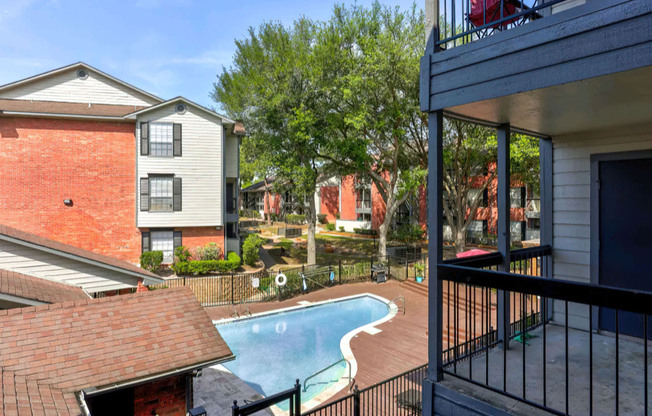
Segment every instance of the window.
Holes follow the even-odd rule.
[[[163,251],[163,263],[172,263],[174,258],[174,231],[151,231],[151,251]]]
[[[169,123],[150,123],[149,129],[150,139],[150,147],[151,145],[150,153],[152,156],[167,157],[173,157],[173,124]]]
[[[371,214],[369,213],[361,213],[357,214],[357,221],[371,221]]]
[[[149,177],[150,185],[150,211],[173,211],[173,177]]]
[[[356,208],[361,209],[371,209],[371,188],[359,188],[356,193]]]
[[[229,238],[236,238],[238,237],[237,232],[237,224],[235,223],[227,223],[226,230],[226,237]]]
[[[525,199],[526,201],[525,193],[526,187],[517,187],[515,188],[510,188],[510,208],[520,208],[525,207]]]
[[[485,188],[482,192],[477,188],[473,188],[475,189],[470,189],[467,195],[467,199],[469,204],[473,202],[476,197],[481,199],[480,200],[479,207],[487,207],[488,205],[488,189]]]

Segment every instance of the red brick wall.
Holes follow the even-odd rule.
[[[320,187],[320,193],[321,203],[320,210],[321,214],[326,214],[329,222],[335,222],[336,218],[335,214],[339,212],[339,186],[329,186],[327,187]]]
[[[341,193],[341,200],[342,210],[339,217],[343,220],[356,220],[357,218],[355,211],[356,200],[355,183],[354,175],[350,175],[342,178]]]
[[[135,226],[135,150],[134,123],[129,123],[2,117],[0,124],[0,223],[14,227],[74,246],[137,263],[141,250],[140,232]],[[72,199],[73,207],[64,206],[63,199]]]
[[[186,375],[180,375],[138,386],[134,388],[134,416],[151,416],[153,411],[160,416],[184,416],[186,413]]]
[[[182,244],[186,247],[192,250],[200,246],[203,246],[211,242],[217,243],[220,248],[220,253],[222,257],[224,257],[226,244],[225,243],[225,228],[218,230],[214,227],[188,227],[184,228],[175,228],[176,231],[182,231]]]
[[[264,213],[266,214],[270,212],[274,214],[279,215],[280,213],[280,209],[281,195],[277,194],[269,193],[264,195],[264,201],[263,199],[264,205],[263,204]],[[269,198],[269,206],[267,201]]]

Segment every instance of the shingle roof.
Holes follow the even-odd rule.
[[[82,389],[114,385],[193,366],[207,365],[232,358],[232,353],[189,288],[183,287],[134,294],[0,311],[0,405],[4,415],[31,414],[81,414],[75,394]]]
[[[37,301],[49,303],[55,303],[73,300],[81,300],[91,298],[81,288],[75,287],[67,284],[55,282],[40,278],[26,275],[12,271],[0,270],[0,293]]]
[[[91,261],[96,264],[108,266],[115,268],[121,269],[132,274],[136,274],[143,278],[151,280],[155,280],[155,283],[162,283],[163,280],[158,276],[128,262],[68,245],[30,233],[0,224],[0,236],[4,236],[10,238],[64,253],[83,259]]]
[[[144,106],[99,104],[47,101],[22,100],[18,99],[0,99],[0,112],[38,113],[43,114],[72,115],[112,117],[120,118],[125,115],[145,108]]]

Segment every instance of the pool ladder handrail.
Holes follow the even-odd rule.
[[[230,315],[233,317],[239,318],[242,316],[237,312],[236,305],[238,304],[232,304],[233,313]],[[245,308],[245,312],[241,315],[243,316],[247,316],[251,317],[252,315],[246,303],[241,303],[242,306],[243,304]]]
[[[351,364],[348,359],[343,358],[332,364],[314,373],[305,379],[303,385],[303,392],[306,393],[308,385],[307,381],[328,370],[342,362],[346,362],[348,365],[349,373],[348,377],[340,377],[342,378],[346,378],[350,380],[354,380],[352,376],[352,368]],[[322,384],[327,384],[333,382],[340,381],[339,380],[334,380],[327,382],[318,382],[313,385]]]
[[[398,296],[392,300],[387,304],[387,305],[389,309],[389,304],[391,304],[393,303],[396,307],[398,311],[401,311],[402,309],[403,315],[405,315],[406,309],[406,301],[403,295],[400,295]],[[396,304],[396,301],[400,301],[398,300],[402,301],[402,308],[398,307],[400,306]]]

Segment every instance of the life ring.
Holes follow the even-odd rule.
[[[287,282],[287,277],[282,273],[280,273],[276,276],[275,281],[276,285],[281,287],[284,286]]]
[[[279,321],[281,322],[277,322],[275,328],[275,332],[278,334],[282,334],[286,331],[287,327],[287,325],[285,321]]]

